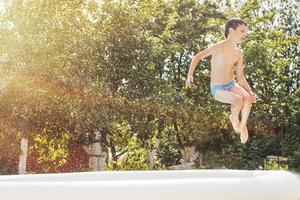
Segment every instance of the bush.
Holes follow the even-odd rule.
[[[288,169],[288,165],[280,165],[274,161],[273,160],[269,160],[269,162],[268,160],[265,166],[265,170],[286,170]]]

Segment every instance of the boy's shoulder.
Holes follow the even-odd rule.
[[[244,54],[242,49],[237,46],[236,49],[236,50],[240,56],[243,56]]]
[[[220,41],[216,43],[211,44],[210,47],[213,48],[219,48],[223,46],[224,42],[224,40]]]
[[[214,53],[218,52],[223,49],[224,43],[224,41],[219,41],[219,42],[211,44],[208,48],[210,49],[212,53]]]
[[[210,44],[207,48],[211,50],[216,50],[214,49],[220,48],[220,42],[216,43],[214,43]]]
[[[210,47],[213,48],[222,48],[224,46],[225,42],[225,40],[221,40],[223,41],[220,41],[211,45]],[[236,51],[237,51],[242,54],[243,54],[243,50],[238,46],[236,47]]]

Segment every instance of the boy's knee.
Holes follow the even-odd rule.
[[[236,106],[241,107],[243,106],[243,98],[241,97],[236,97],[234,103]]]
[[[245,95],[247,96],[243,96],[244,105],[245,103],[249,104],[251,101],[251,96],[249,95]]]

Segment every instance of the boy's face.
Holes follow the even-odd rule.
[[[238,43],[242,43],[246,38],[247,32],[247,28],[246,26],[242,24],[243,25],[237,25],[239,26],[235,29],[237,30],[232,29],[232,33],[234,37]]]

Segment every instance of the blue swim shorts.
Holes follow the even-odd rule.
[[[214,99],[215,97],[216,91],[220,89],[228,91],[232,90],[231,89],[235,84],[236,83],[235,80],[231,80],[226,83],[222,84],[214,84],[210,86],[211,93],[213,97]]]

